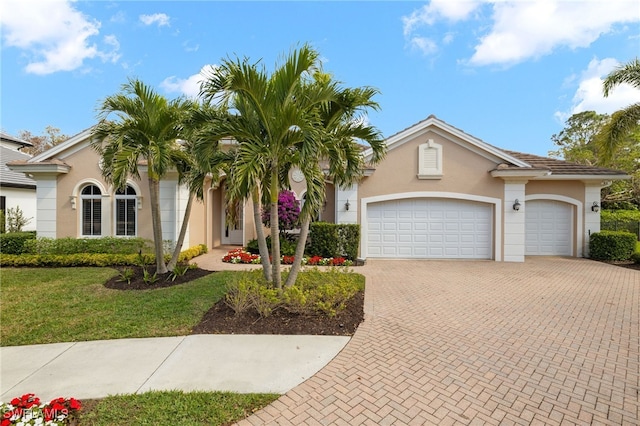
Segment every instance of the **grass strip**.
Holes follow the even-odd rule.
[[[83,401],[84,406],[80,415],[80,422],[83,426],[142,425],[166,425],[181,426],[206,425],[210,426],[227,425],[247,417],[277,399],[280,395],[274,394],[240,394],[225,392],[195,392],[169,391],[153,391],[140,394],[110,396],[99,400]]]

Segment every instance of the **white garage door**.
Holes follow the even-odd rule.
[[[440,199],[405,199],[369,204],[367,210],[367,253],[369,257],[396,258],[455,258],[488,259],[492,258],[492,206],[485,203],[458,200]]]
[[[526,202],[525,209],[525,222],[526,226],[525,249],[525,255],[564,255],[568,256],[572,255],[572,205],[558,201],[546,200],[532,200]]]

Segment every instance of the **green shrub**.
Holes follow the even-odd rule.
[[[11,233],[0,234],[0,253],[3,254],[17,255],[21,254],[25,252],[25,246],[27,241],[35,239],[35,233],[31,232],[15,232]]]
[[[306,252],[310,255],[315,256],[315,255],[327,258],[344,257],[350,260],[355,260],[357,256],[360,239],[360,226],[356,224],[335,224],[323,222],[315,222],[310,225],[309,243]]]
[[[634,234],[626,232],[604,231],[591,234],[589,246],[591,259],[617,261],[627,260],[631,258],[635,250],[637,238]]]
[[[294,256],[297,242],[292,239],[280,235],[280,250],[282,256]],[[247,251],[252,254],[260,254],[257,239],[253,239],[248,242],[246,248]],[[271,237],[267,235],[266,239],[267,245],[269,252],[271,249]]]
[[[260,270],[248,271],[237,274],[232,282],[228,286],[225,302],[238,314],[254,309],[261,317],[268,317],[275,309],[282,308],[294,313],[304,315],[321,315],[335,316],[346,307],[346,303],[359,292],[364,290],[364,277],[350,272],[345,272],[337,268],[333,268],[325,272],[321,272],[317,267],[309,271],[301,272],[294,286],[284,288],[281,292],[274,288],[269,287],[265,281]]]
[[[640,210],[604,210],[604,208],[601,212],[601,222],[612,222],[616,221],[623,222],[628,222],[633,221],[635,222],[640,221]]]
[[[6,223],[5,212],[4,210],[0,210],[0,234],[2,234],[6,232]]]
[[[98,267],[113,266],[134,266],[151,265],[155,263],[155,256],[149,253],[135,254],[115,254],[93,253],[84,253],[57,255],[49,254],[24,254],[20,255],[4,254],[4,252],[0,254],[0,265],[3,267],[58,267],[81,266],[94,266]],[[199,255],[207,252],[207,245],[198,245],[182,252],[179,257],[179,262],[185,262]]]
[[[113,237],[91,238],[70,238],[68,237],[55,239],[51,238],[40,238],[28,242],[26,246],[29,253],[36,254],[52,254],[56,255],[86,253],[121,254],[135,254],[141,252],[151,252],[151,246],[149,241],[141,238],[121,238]]]

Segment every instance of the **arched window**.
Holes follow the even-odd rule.
[[[81,190],[82,218],[82,236],[98,236],[102,235],[101,228],[101,210],[102,195],[100,189],[95,185],[87,185]]]
[[[137,195],[135,189],[131,186],[128,185],[124,190],[121,189],[116,191],[115,197],[116,209],[115,207],[116,236],[135,236],[137,233]]]

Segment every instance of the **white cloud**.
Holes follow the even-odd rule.
[[[412,48],[418,50],[424,54],[427,55],[433,54],[437,52],[438,48],[437,44],[432,40],[428,38],[424,37],[420,37],[416,36],[411,38],[409,42]]]
[[[164,89],[166,92],[173,93],[179,93],[190,98],[197,98],[199,94],[201,82],[206,79],[204,78],[215,69],[215,65],[209,65],[211,64],[203,66],[199,73],[192,75],[186,79],[182,79],[175,76],[171,76],[166,78],[160,83],[160,87]]]
[[[435,32],[442,33],[442,25],[452,27],[464,21],[471,21],[476,27],[472,29],[474,36],[478,30],[481,34],[477,39],[473,54],[464,63],[474,66],[499,65],[508,66],[547,55],[560,48],[577,49],[587,47],[604,34],[614,31],[617,24],[640,22],[637,0],[600,0],[578,1],[554,0],[474,0],[464,1],[434,0],[409,15],[402,18],[404,35],[412,47],[417,47],[411,40],[436,39]],[[439,49],[436,44],[429,51],[434,52]],[[452,40],[445,36],[443,45]],[[423,34],[431,32],[431,36]]]
[[[611,32],[613,24],[640,21],[637,2],[625,0],[591,1],[574,2],[553,0],[555,1],[514,1],[498,2],[493,4],[493,27],[487,35],[481,38],[469,63],[478,66],[494,64],[511,65],[532,58],[537,58],[548,54],[560,47],[568,47],[572,49],[587,47],[602,35]]]
[[[602,114],[610,114],[640,100],[640,91],[628,84],[622,84],[618,86],[605,98],[603,94],[602,86],[604,78],[616,67],[620,65],[618,61],[612,58],[606,58],[602,60],[594,59],[589,63],[587,67],[576,80],[577,88],[572,100],[572,106],[566,111],[559,111],[555,113],[556,118],[561,122],[565,122],[571,115],[585,111],[595,111]]]
[[[43,75],[61,71],[70,71],[81,67],[86,59],[98,57],[104,60],[117,60],[118,41],[113,37],[107,40],[112,48],[110,52],[102,52],[95,43],[90,43],[89,38],[99,35],[100,22],[89,17],[74,8],[69,1],[51,1],[39,2],[37,7],[33,7],[33,3],[25,1],[5,0],[2,4],[0,12],[0,22],[3,28],[3,39],[6,46],[15,47],[27,52],[29,61],[25,68],[28,73]]]
[[[150,26],[148,25],[156,24],[160,27],[163,26],[170,26],[170,20],[169,16],[163,13],[156,13],[151,15],[146,15],[144,14],[139,16],[140,21],[145,25]]]
[[[415,11],[409,16],[402,18],[404,27],[404,33],[406,37],[414,32],[415,28],[424,25],[433,25],[437,20],[442,19],[454,22],[467,19],[480,4],[482,2],[475,0],[464,0],[460,1],[442,0],[432,0],[430,3]]]

